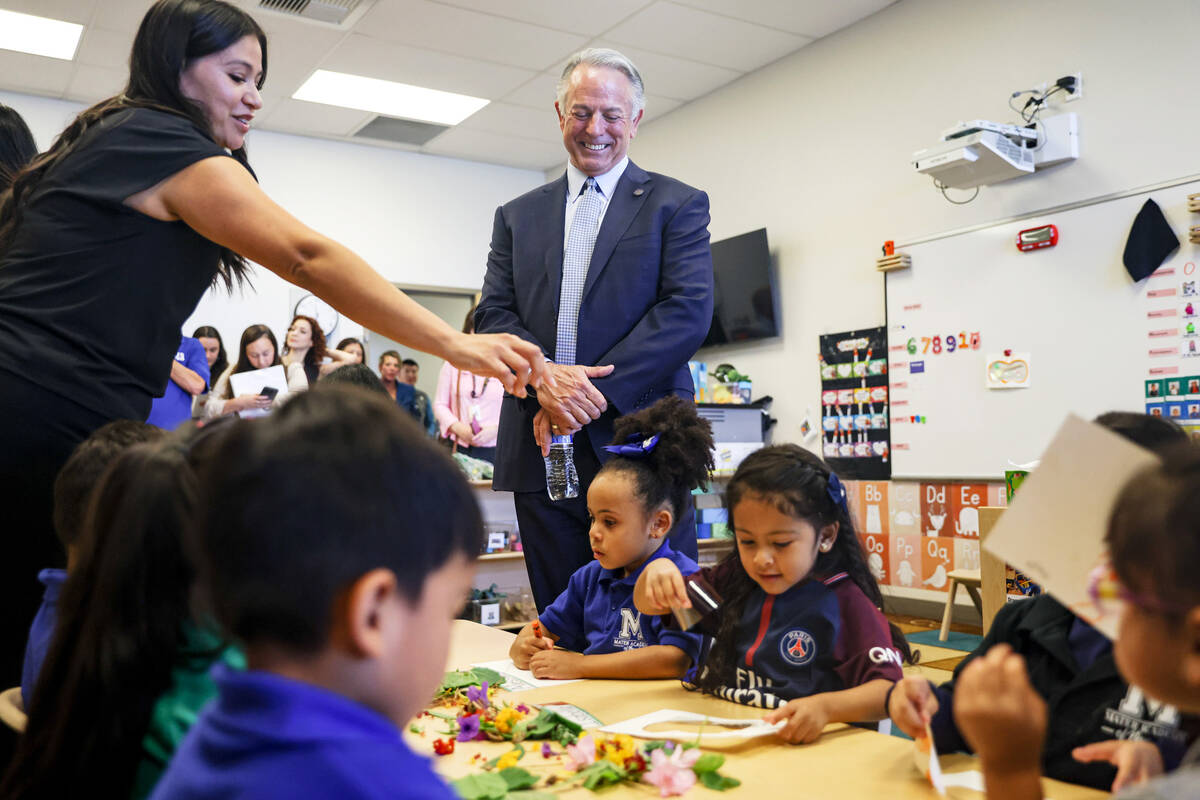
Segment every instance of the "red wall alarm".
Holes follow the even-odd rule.
[[[1048,224],[1020,231],[1017,236],[1017,248],[1022,251],[1028,251],[1055,246],[1058,241],[1058,231],[1056,225]]]

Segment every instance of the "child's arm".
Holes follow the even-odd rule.
[[[988,797],[994,800],[1042,800],[1040,762],[1047,721],[1047,706],[1030,684],[1022,656],[1014,653],[1008,645],[1002,644],[994,647],[985,655],[975,659],[960,675],[955,693],[954,714],[958,727],[981,760]]]
[[[586,655],[564,650],[541,650],[532,655],[529,668],[537,679],[601,678],[622,679],[680,678],[690,665],[692,659],[683,650],[672,645],[653,645],[630,650],[605,654]]]
[[[765,715],[764,720],[770,724],[784,719],[787,723],[780,731],[780,736],[790,743],[810,743],[819,738],[824,727],[831,723],[876,720],[885,718],[884,699],[893,682],[881,678],[872,680],[849,689],[821,693],[793,700]]]
[[[539,620],[535,620],[522,628],[510,648],[510,657],[513,661],[515,666],[520,669],[529,669],[531,657],[536,653],[552,650],[559,637],[548,631],[541,625]]]
[[[669,613],[672,608],[686,608],[691,606],[684,583],[682,574],[677,566],[669,559],[659,558],[648,563],[639,576],[634,589],[633,597],[636,608],[643,614],[660,615]]]

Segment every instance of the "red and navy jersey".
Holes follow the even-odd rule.
[[[810,577],[780,595],[770,595],[756,587],[748,598],[736,631],[736,673],[725,677],[717,695],[731,701],[762,708],[774,708],[798,697],[851,688],[879,678],[894,682],[902,677],[902,656],[894,647],[886,618],[844,571],[823,579]],[[701,574],[721,594],[723,571],[706,567]]]

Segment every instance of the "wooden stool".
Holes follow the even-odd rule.
[[[952,570],[948,574],[949,581],[948,594],[938,641],[945,641],[948,637],[950,629],[956,592],[959,585],[964,586],[971,598],[973,603],[982,615],[983,611],[982,601],[978,590],[982,583],[980,570],[964,570]]]

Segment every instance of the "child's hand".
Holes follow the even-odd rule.
[[[529,668],[536,679],[571,679],[584,677],[581,672],[583,655],[571,651],[550,649],[539,651],[533,654],[529,662]]]
[[[895,684],[888,701],[887,713],[893,722],[905,733],[915,739],[919,739],[925,736],[926,726],[939,709],[939,703],[927,680],[918,674],[905,677]]]
[[[829,714],[820,695],[793,699],[783,706],[772,711],[764,716],[764,720],[769,723],[787,720],[784,726],[778,734],[786,741],[793,744],[800,743],[810,743],[819,738],[823,729],[829,722]]]
[[[643,596],[648,607],[640,610],[650,614],[666,614],[673,608],[686,608],[691,606],[680,570],[674,563],[667,559],[661,558],[652,561],[646,566],[638,580],[638,584],[643,587]]]
[[[1031,777],[1039,775],[1047,715],[1046,704],[1030,685],[1023,658],[1004,644],[999,644],[969,663],[956,684],[953,712],[959,730],[983,762],[985,776],[1004,777]]]
[[[544,636],[536,635],[532,622],[522,629],[510,648],[510,656],[518,669],[528,669],[531,657],[536,653],[553,649],[554,645],[553,641]]]
[[[1108,740],[1075,748],[1071,755],[1077,760],[1083,762],[1106,761],[1118,769],[1111,789],[1114,793],[1126,787],[1141,784],[1163,773],[1164,767],[1159,748],[1150,742],[1135,740]]]

